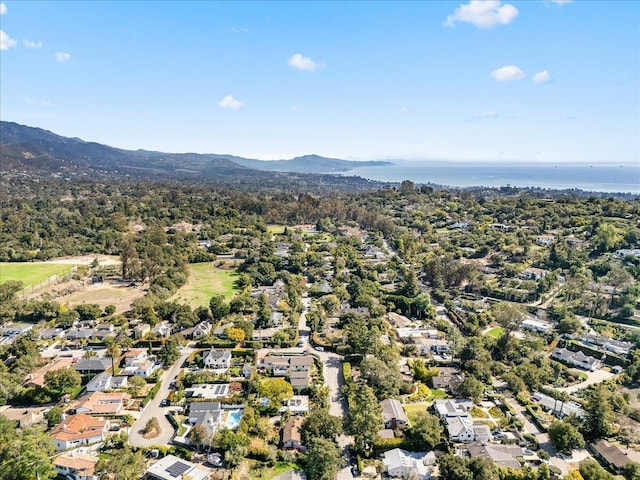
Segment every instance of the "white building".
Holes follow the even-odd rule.
[[[414,478],[417,480],[429,480],[431,477],[431,468],[435,465],[436,461],[434,452],[424,453],[426,452],[410,452],[398,448],[384,452],[382,461],[389,477],[398,478]]]
[[[180,480],[187,478],[194,480],[207,480],[209,476],[209,472],[201,469],[195,464],[172,455],[167,455],[152,466],[148,468],[147,473],[148,478],[156,480]]]
[[[525,319],[521,324],[521,329],[531,331],[543,334],[549,333],[553,328],[549,323],[539,321],[532,319]]]
[[[230,367],[232,355],[231,354],[231,350],[227,349],[216,349],[212,348],[211,350],[207,352],[203,360],[205,368],[216,369],[227,369]]]

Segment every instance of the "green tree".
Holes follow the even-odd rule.
[[[230,327],[232,328],[227,328],[225,331],[226,336],[231,340],[237,343],[243,342],[245,338],[245,334],[244,330],[238,328]]]
[[[622,471],[622,475],[624,476],[625,480],[640,480],[640,464],[635,462],[630,462],[626,464]]]
[[[463,397],[471,398],[474,402],[478,403],[482,399],[485,387],[483,383],[475,378],[469,375],[467,375],[460,384],[458,388],[458,394]]]
[[[439,418],[436,416],[427,412],[420,412],[413,420],[407,432],[407,438],[412,446],[419,451],[428,451],[432,450],[438,445],[444,441],[444,430]]]
[[[224,295],[215,295],[211,297],[209,303],[209,307],[212,316],[214,320],[218,321],[230,314],[230,306],[226,301]]]
[[[378,432],[384,425],[381,414],[382,408],[378,402],[373,391],[370,387],[363,385],[354,392],[349,412],[345,422],[345,431],[354,437],[354,446],[356,451],[366,456],[370,456],[374,444],[378,436]]]
[[[196,425],[189,431],[188,438],[192,445],[194,445],[200,448],[204,445],[208,444],[211,440],[205,427],[201,425]]]
[[[165,366],[171,365],[177,361],[180,356],[180,351],[179,351],[177,342],[172,339],[167,340],[158,353],[158,358],[160,358]]]
[[[567,421],[555,421],[550,427],[548,431],[549,436],[553,443],[560,453],[567,455],[571,455],[571,451],[575,449],[582,448],[585,444],[583,436],[573,424]]]
[[[290,383],[282,378],[264,378],[259,381],[258,392],[260,396],[269,398],[271,406],[280,405],[282,401],[293,396],[293,389]]]
[[[613,425],[613,414],[610,399],[611,395],[603,385],[598,385],[591,390],[583,403],[583,407],[585,414],[582,427],[585,437],[591,440],[595,440],[608,437],[612,431]]]
[[[111,455],[107,458],[101,458],[96,465],[95,471],[101,480],[137,480],[143,476],[146,470],[146,461],[142,454],[141,450],[134,452],[130,447],[125,445],[122,449],[110,451]]]
[[[93,320],[99,318],[102,312],[102,310],[98,304],[80,304],[74,308],[78,313],[81,320]]]
[[[579,471],[584,480],[615,480],[614,476],[606,471],[596,460],[592,459],[588,459],[580,463]]]
[[[306,454],[306,472],[309,480],[334,480],[342,464],[342,461],[339,449],[333,441],[320,437],[315,437],[309,442]]]
[[[56,472],[53,467],[51,459],[54,453],[53,442],[44,429],[38,426],[29,427],[22,430],[15,430],[15,424],[0,415],[0,478],[10,480],[47,480],[55,478]]]
[[[59,369],[46,372],[44,378],[47,388],[61,396],[62,395],[68,393],[81,385],[82,379],[81,374],[71,367]]]
[[[303,444],[308,445],[312,438],[324,438],[328,440],[334,440],[336,436],[342,434],[342,422],[340,418],[330,415],[328,409],[314,409],[306,416],[302,426],[302,438]]]
[[[45,413],[45,418],[47,421],[48,428],[52,428],[57,425],[62,421],[63,411],[61,407],[55,406]]]
[[[147,384],[147,383],[142,377],[133,375],[135,376],[129,378],[128,385],[129,394],[130,392],[133,397],[139,397],[142,393]]]
[[[116,338],[110,337],[105,340],[106,353],[107,357],[108,355],[111,359],[112,366],[111,371],[114,376],[115,374],[115,359],[120,357],[122,354],[122,350],[121,346],[117,343]]]
[[[616,226],[611,223],[601,223],[597,228],[593,240],[594,246],[601,252],[613,250],[615,248],[622,242],[623,238],[621,231]]]

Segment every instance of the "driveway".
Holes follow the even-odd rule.
[[[159,406],[162,399],[166,399],[169,393],[169,385],[176,377],[180,371],[184,362],[187,358],[194,350],[193,348],[184,348],[181,352],[179,359],[175,362],[169,370],[164,372],[161,376],[161,387],[154,399],[149,402],[139,417],[130,430],[129,439],[130,444],[137,447],[148,447],[156,445],[168,445],[174,435],[174,431],[173,427],[167,419],[165,415],[167,408]],[[142,431],[145,427],[146,423],[153,417],[157,418],[162,432],[157,437],[150,439],[146,439],[142,437]]]
[[[600,369],[593,372],[585,372],[587,376],[586,380],[580,383],[566,387],[559,388],[556,390],[563,391],[569,393],[573,393],[579,390],[587,387],[591,385],[598,384],[610,379],[616,375],[610,372]]]
[[[505,396],[504,399],[516,412],[517,417],[523,422],[525,432],[527,432],[534,436],[540,448],[546,451],[550,457],[549,463],[561,470],[563,476],[567,474],[569,470],[569,466],[565,460],[561,457],[553,445],[547,433],[542,432],[534,423],[529,420],[529,416],[525,408],[521,405],[511,396]]]

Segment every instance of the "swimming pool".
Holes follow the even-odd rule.
[[[226,423],[225,424],[226,428],[233,430],[237,429],[240,423],[243,414],[243,410],[232,410],[227,413]]]

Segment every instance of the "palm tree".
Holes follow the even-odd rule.
[[[120,345],[114,340],[116,339],[109,337],[105,342],[107,355],[111,357],[112,368],[111,372],[113,376],[115,373],[115,358],[120,356],[122,353],[122,349]]]

